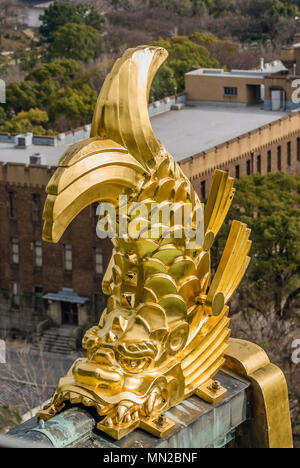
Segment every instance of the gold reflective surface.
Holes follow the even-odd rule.
[[[243,340],[235,339],[230,339],[230,345],[225,357],[225,369],[226,369],[245,378],[251,382],[251,393],[249,399],[249,418],[240,436],[240,441],[244,447],[251,448],[293,448],[293,440],[289,406],[288,391],[285,376],[279,368],[272,364],[264,351],[257,345]]]
[[[134,236],[130,229],[127,235],[114,239],[113,255],[103,281],[103,291],[110,297],[98,325],[87,331],[82,342],[88,357],[76,361],[66,376],[60,380],[55,394],[49,406],[39,413],[38,418],[48,419],[64,408],[66,401],[95,407],[99,416],[98,428],[118,440],[139,426],[158,436],[163,436],[173,428],[167,420],[159,427],[159,416],[170,408],[196,392],[217,373],[224,363],[224,358],[230,333],[227,304],[241,281],[249,262],[250,232],[244,224],[234,220],[220,265],[211,279],[210,250],[230,207],[234,195],[233,180],[226,172],[217,171],[204,215],[205,230],[203,244],[194,248],[186,243],[183,222],[177,226],[175,213],[180,213],[184,203],[190,206],[193,222],[201,204],[190,182],[153,132],[148,113],[148,98],[153,76],[168,54],[164,49],[153,47],[140,47],[128,51],[116,63],[106,80],[100,94],[93,120],[91,138],[72,147],[62,156],[58,167],[47,188],[48,196],[45,206],[43,239],[52,242],[58,241],[70,223],[80,211],[93,202],[111,202],[116,206],[118,224],[124,216],[128,222],[135,220],[143,225],[143,235]],[[154,228],[159,235],[154,239],[150,234],[150,220],[141,214],[124,212],[119,204],[119,195],[127,195],[130,202],[142,202],[146,207],[155,201],[160,208],[171,201],[174,210],[172,227],[167,237],[163,235],[165,231],[164,223],[159,218]],[[179,239],[178,231],[184,234]]]

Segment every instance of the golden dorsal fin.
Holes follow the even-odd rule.
[[[106,79],[99,96],[92,124],[91,137],[101,137],[113,140],[124,147],[146,168],[152,169],[165,153],[165,149],[155,136],[150,121],[148,110],[148,106],[150,90],[153,79],[158,69],[168,56],[168,52],[164,49],[159,47],[142,46],[135,49],[129,49],[115,64],[111,72]]]

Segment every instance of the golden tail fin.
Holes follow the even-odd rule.
[[[111,139],[124,147],[146,168],[152,168],[159,157],[166,151],[154,135],[150,121],[148,110],[149,95],[152,82],[157,71],[168,55],[166,50],[160,47],[142,46],[135,49],[129,49],[115,64],[111,72],[106,79],[99,96],[92,124],[91,135]]]

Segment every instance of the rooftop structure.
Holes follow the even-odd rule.
[[[257,128],[271,123],[286,115],[284,112],[273,113],[267,111],[261,110],[259,106],[247,107],[225,107],[218,105],[213,105],[204,104],[200,106],[190,107],[185,107],[182,111],[178,112],[173,111],[169,113],[163,114],[152,119],[152,125],[155,133],[160,140],[164,141],[165,145],[168,150],[174,157],[177,162],[203,151],[206,151],[216,146],[253,130]],[[188,146],[186,143],[188,137]]]
[[[211,69],[201,68],[190,72],[186,74],[186,84],[187,100],[189,104],[221,103],[223,105],[235,105],[244,106],[256,104],[262,104],[265,110],[281,111],[291,111],[300,108],[300,103],[296,101],[293,96],[294,86],[293,82],[296,76],[300,73],[298,65],[292,63],[297,61],[298,47],[297,43],[292,49],[285,50],[282,56],[284,62],[277,60],[266,65],[262,58],[260,67],[254,70],[231,70],[229,73],[222,69]]]
[[[155,134],[160,140],[165,142],[166,147],[178,162],[195,154],[209,149],[257,128],[275,121],[284,116],[284,112],[274,113],[262,110],[259,106],[247,107],[235,107],[231,108],[207,105],[193,107],[186,107],[182,110],[166,112],[152,117],[151,121]],[[13,139],[3,142],[0,135],[0,161],[26,164],[30,164],[30,157],[40,158],[40,164],[48,166],[56,166],[60,158],[70,145],[80,140],[88,137],[88,131],[79,129],[78,132],[70,132],[63,138],[41,137],[33,144],[26,147],[16,147]],[[189,146],[185,145],[187,136],[189,140]]]
[[[194,70],[186,74],[188,76],[202,75],[214,77],[219,76],[233,78],[258,78],[262,79],[268,74],[282,72],[288,70],[280,60],[273,61],[275,62],[265,64],[262,58],[262,63],[260,68],[252,70],[246,70],[234,69],[228,72],[223,69],[202,68]]]

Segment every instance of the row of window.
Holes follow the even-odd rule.
[[[33,223],[40,223],[42,218],[42,213],[41,196],[38,194],[32,194],[32,201],[31,199],[32,207],[32,219]],[[12,219],[17,219],[17,207],[16,192],[10,191],[8,192],[9,206],[9,217]],[[98,221],[97,211],[98,203],[94,203],[91,207],[92,212],[91,212],[94,222],[95,227]]]
[[[33,223],[40,223],[41,219],[41,199],[39,194],[33,194],[32,197],[32,219]],[[12,220],[17,218],[17,212],[16,193],[14,192],[9,192],[8,196],[9,198],[9,216]]]
[[[277,170],[282,172],[282,147],[281,145],[277,147]],[[292,155],[291,142],[287,142],[287,166],[291,168],[292,162]],[[268,173],[272,172],[272,151],[269,150],[267,153],[267,171]],[[262,173],[262,158],[260,154],[256,158],[256,172],[260,174]],[[251,175],[252,171],[251,169],[252,163],[251,165],[251,160],[247,160],[246,166],[246,171],[247,175]],[[300,162],[300,138],[298,138],[297,143],[297,158]],[[239,178],[240,174],[240,166],[236,166],[236,178]]]
[[[13,282],[10,284],[10,288],[11,306],[14,308],[18,308],[20,307],[21,297],[21,291],[20,284],[17,282]],[[40,287],[35,287],[34,290],[34,296],[35,302],[34,306],[35,310],[42,310],[43,308],[43,298],[42,300],[43,293],[43,289]]]
[[[277,170],[282,172],[282,147],[280,144],[277,148]],[[292,145],[290,141],[287,144],[287,166],[290,167],[292,166]],[[252,168],[252,163],[254,166],[254,160],[248,159],[246,162],[246,174],[249,176],[255,172],[255,168]],[[257,154],[256,158],[256,173],[262,174],[262,156]],[[272,152],[270,149],[267,153],[267,171],[268,173],[272,172]],[[201,181],[200,190],[201,199],[206,200],[206,181]],[[241,174],[241,166],[236,164],[235,169],[235,178],[239,179]],[[297,140],[297,147],[296,151],[297,155],[297,161],[300,162],[300,136]]]
[[[34,262],[35,267],[43,267],[42,245],[42,241],[34,241],[32,245],[33,246]],[[64,267],[65,271],[72,271],[73,267],[73,257],[72,246],[69,244],[64,244]],[[101,248],[95,248],[94,251],[95,273],[99,275],[103,274],[103,253]],[[19,265],[20,258],[19,251],[19,240],[16,238],[11,238],[11,263],[14,265]]]

